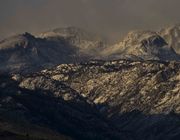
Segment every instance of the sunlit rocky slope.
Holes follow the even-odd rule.
[[[1,81],[1,111],[1,120],[4,121],[13,119],[17,126],[19,124],[36,125],[33,127],[44,127],[40,132],[44,130],[45,128],[49,130],[48,132],[54,131],[59,134],[64,135],[76,139],[114,139],[135,140],[139,139],[144,140],[160,140],[158,139],[173,140],[178,139],[180,135],[180,121],[179,117],[180,109],[179,103],[180,85],[180,63],[176,62],[142,61],[119,60],[115,61],[92,61],[80,64],[68,64],[60,65],[52,69],[44,70],[40,72],[25,76],[19,75],[14,75],[9,79],[5,77],[5,82]],[[33,131],[29,130],[29,135],[34,135]],[[11,90],[7,90],[5,86],[9,86]]]

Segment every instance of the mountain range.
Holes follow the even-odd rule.
[[[125,38],[115,44],[110,44],[103,38],[79,28],[73,27],[59,28],[55,29],[35,35],[28,33],[13,36],[0,41],[0,139],[5,140],[163,140],[180,140],[180,50],[179,41],[180,37],[179,24],[156,31],[130,31]]]
[[[173,28],[169,28],[163,29],[159,32],[147,31],[135,31],[129,32],[127,36],[123,40],[118,43],[114,45],[109,44],[102,38],[92,33],[90,33],[82,29],[74,27],[59,28],[42,33],[40,35],[34,36],[29,33],[26,33],[10,37],[1,41],[0,42],[0,71],[10,73],[19,73],[17,72],[26,73],[33,72],[54,66],[64,63],[77,63],[89,60],[95,59],[106,60],[125,59],[148,60],[161,60],[163,61],[180,60],[178,44],[178,37],[179,39],[178,28],[180,26],[174,26]]]

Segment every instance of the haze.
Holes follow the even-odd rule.
[[[37,34],[43,31],[59,27],[70,26],[75,26],[83,28],[104,36],[112,40],[117,40],[130,30],[143,29],[149,29],[154,30],[168,25],[175,24],[180,22],[180,15],[179,17],[180,10],[179,6],[180,2],[179,0],[0,0],[0,39],[4,38],[11,35],[24,32],[30,32],[34,34]]]

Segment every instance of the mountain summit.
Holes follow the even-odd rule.
[[[170,46],[174,48],[175,51],[179,54],[180,54],[180,24],[178,24],[176,25],[167,27],[160,30],[160,32],[159,32],[162,37],[167,41]]]
[[[124,58],[134,59],[149,60],[160,60],[164,61],[169,60],[177,60],[180,58],[179,57],[175,52],[160,35],[155,32],[149,31],[131,31],[133,32],[129,32],[127,36],[125,37],[123,41],[108,48],[103,51],[102,54],[103,55],[111,59]]]
[[[54,65],[62,63],[69,63],[74,61],[79,58],[73,58],[76,53],[76,51],[66,40],[62,39],[57,42],[39,38],[37,38],[32,35],[28,33],[24,34],[17,35],[6,39],[0,42],[0,65],[1,63],[0,70],[2,72],[8,72],[12,73],[21,72],[29,72],[36,71],[40,69],[47,68]]]

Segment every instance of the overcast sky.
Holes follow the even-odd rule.
[[[180,23],[180,0],[0,0],[0,39],[17,33],[21,33],[26,31],[34,34],[51,29],[58,27],[69,26],[76,26],[81,27],[86,29],[108,37],[112,39],[118,39],[123,35],[130,30],[141,29],[151,29],[155,30],[161,27],[173,24]]]

